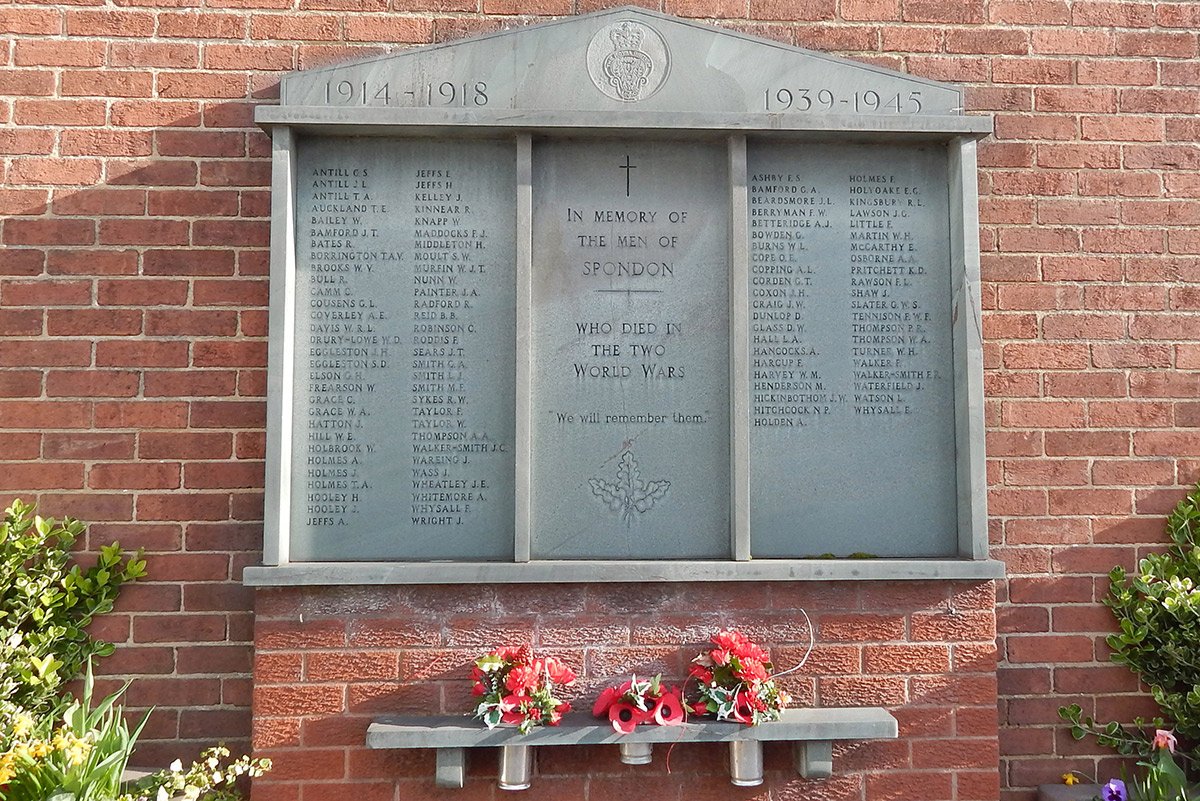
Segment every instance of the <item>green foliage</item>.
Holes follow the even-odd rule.
[[[1155,755],[1151,743],[1154,728],[1164,728],[1164,718],[1172,723],[1175,733],[1192,752],[1180,754],[1193,765],[1200,764],[1200,741],[1200,543],[1200,483],[1175,507],[1166,524],[1172,543],[1165,553],[1152,553],[1141,560],[1136,571],[1129,574],[1119,566],[1110,572],[1110,591],[1105,600],[1117,620],[1118,631],[1106,639],[1113,652],[1111,660],[1130,668],[1148,688],[1164,715],[1151,721],[1135,720],[1132,730],[1117,723],[1100,724],[1082,715],[1078,706],[1060,708],[1060,716],[1071,724],[1075,739],[1094,734],[1102,745],[1113,747],[1123,754],[1149,758]]]
[[[0,784],[0,801],[112,801],[121,793],[121,778],[146,717],[131,732],[125,721],[122,708],[116,704],[125,688],[105,698],[93,708],[93,680],[90,664],[87,668],[82,697],[68,704],[56,728],[50,715],[33,718],[23,713],[12,716],[4,734],[8,748],[0,757],[0,778],[8,780]]]
[[[125,559],[118,542],[101,548],[94,565],[85,569],[72,562],[70,551],[84,531],[83,523],[69,519],[59,521],[34,515],[34,507],[17,500],[6,510],[0,529],[0,699],[37,716],[55,707],[64,684],[78,677],[92,656],[107,656],[114,646],[94,639],[85,631],[95,615],[110,611],[122,585],[145,575],[145,563],[140,553]]]
[[[243,797],[236,786],[240,777],[254,778],[262,775],[273,767],[269,759],[252,759],[246,755],[226,764],[231,752],[223,746],[217,746],[204,750],[199,760],[195,762],[185,771],[178,760],[166,770],[155,773],[137,782],[129,795],[123,796],[119,801],[142,801],[149,798],[158,801],[174,797],[204,801],[237,801]]]
[[[1166,748],[1158,748],[1156,755],[1147,760],[1139,761],[1138,765],[1144,769],[1143,775],[1134,779],[1129,794],[1131,801],[1194,801],[1199,797],[1190,790],[1183,771],[1175,762],[1170,751]]]
[[[1089,736],[1095,737],[1101,746],[1112,748],[1122,755],[1147,757],[1153,754],[1152,741],[1154,731],[1168,725],[1160,716],[1149,721],[1138,717],[1131,725],[1124,725],[1115,721],[1104,724],[1099,723],[1089,716],[1084,716],[1079,705],[1073,704],[1059,709],[1059,717],[1071,725],[1071,734],[1075,740],[1081,740]]]

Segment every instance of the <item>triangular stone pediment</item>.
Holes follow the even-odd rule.
[[[283,80],[281,105],[504,110],[625,111],[811,114],[962,115],[962,94],[958,88],[893,71],[637,8],[624,7],[323,68],[290,73]]]

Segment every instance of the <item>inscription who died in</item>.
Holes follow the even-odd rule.
[[[795,556],[797,541],[813,550],[804,554],[947,555],[955,550],[956,513],[953,381],[945,369],[952,357],[946,157],[938,148],[909,146],[774,145],[749,149],[750,203],[751,530],[754,553],[763,556]],[[832,485],[855,490],[830,494]]]
[[[729,557],[727,183],[722,146],[661,142],[558,142],[542,143],[534,152],[533,441],[532,550],[540,558],[725,558]]]
[[[400,551],[414,558],[511,558],[513,501],[513,216],[509,199],[515,174],[511,150],[498,143],[395,143],[386,139],[302,141],[298,155],[296,314],[303,345],[297,348],[293,446],[305,466],[293,474],[293,550],[297,558],[336,560],[394,557]]]

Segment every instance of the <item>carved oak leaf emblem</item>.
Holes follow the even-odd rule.
[[[632,525],[635,513],[639,514],[644,513],[653,507],[656,501],[666,495],[670,487],[670,481],[664,480],[642,481],[637,463],[630,451],[626,451],[622,454],[617,471],[617,479],[615,483],[597,478],[589,479],[593,494],[602,500],[611,510],[621,512],[621,517],[627,528]]]

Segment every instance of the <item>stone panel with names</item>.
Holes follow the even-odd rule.
[[[296,345],[293,411],[292,557],[299,560],[436,559],[511,559],[513,551],[514,478],[514,209],[515,159],[511,143],[337,138],[301,141],[296,166]]]
[[[724,144],[629,141],[555,141],[534,147],[532,358],[532,550],[535,558],[729,558],[729,532],[728,183]]]
[[[752,143],[749,148],[751,549],[756,557],[787,557],[868,553],[880,556],[950,556],[958,549],[946,151],[933,146]]]

